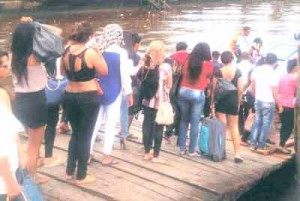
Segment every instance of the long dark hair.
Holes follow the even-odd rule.
[[[189,58],[188,67],[188,75],[191,82],[191,83],[195,82],[198,78],[202,71],[203,60],[204,61],[212,60],[211,59],[211,53],[210,48],[208,44],[203,42],[199,42],[194,48],[190,54]]]
[[[30,23],[20,23],[16,28],[13,34],[12,41],[11,49],[12,53],[12,60],[11,64],[12,68],[12,72],[16,75],[18,83],[21,83],[23,77],[24,78],[27,84],[27,78],[28,80],[27,69],[27,64],[28,58],[33,52],[33,46],[34,26]]]
[[[123,36],[124,44],[123,46],[126,51],[127,51],[129,59],[133,59],[132,60],[134,59],[134,54],[135,54],[133,46],[134,46],[133,38],[133,34],[129,31],[123,31]]]

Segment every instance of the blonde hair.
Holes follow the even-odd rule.
[[[154,66],[159,65],[163,63],[165,58],[165,44],[161,41],[155,40],[157,41],[152,41],[148,47],[146,53],[150,58],[151,59],[150,64],[150,66]]]

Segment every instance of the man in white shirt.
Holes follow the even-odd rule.
[[[254,124],[252,128],[251,137],[251,144],[252,148],[256,149],[260,149],[264,150],[266,147],[266,141],[273,121],[275,110],[275,102],[276,88],[277,90],[279,80],[275,73],[274,69],[277,63],[277,58],[276,54],[268,53],[265,59],[265,64],[256,68],[255,69],[252,75],[252,81],[255,93],[255,101],[256,119]]]
[[[236,40],[235,49],[236,49],[234,53],[235,53],[238,62],[240,61],[241,53],[244,52],[249,52],[252,44],[252,42],[249,35],[250,33],[251,28],[247,26],[244,26],[241,31]]]

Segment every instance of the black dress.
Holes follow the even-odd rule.
[[[232,91],[231,93],[226,95],[219,100],[215,103],[215,108],[216,112],[225,113],[225,114],[234,115],[238,115],[239,110],[238,97],[238,91],[236,90],[237,91]],[[239,69],[237,69],[234,77],[231,81],[233,85],[237,87],[238,80],[242,75]],[[223,78],[222,73],[220,69],[218,69],[215,73],[215,77],[219,78]]]

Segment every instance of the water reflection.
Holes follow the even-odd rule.
[[[50,23],[63,28],[66,37],[70,31],[71,26],[75,21],[86,20],[90,20],[100,31],[107,23],[119,23],[127,30],[139,32],[143,37],[143,43],[142,50],[149,44],[151,40],[158,39],[163,40],[167,45],[168,51],[173,51],[178,41],[187,41],[190,50],[194,45],[200,41],[205,41],[209,43],[213,49],[221,51],[229,48],[229,44],[233,36],[241,26],[247,25],[252,27],[252,37],[262,37],[265,49],[268,49],[276,44],[290,42],[292,37],[298,26],[300,21],[300,2],[273,2],[275,3],[237,4],[226,4],[222,3],[216,4],[209,4],[196,7],[195,6],[166,13],[167,12],[156,13],[149,11],[142,11],[128,10],[124,11],[116,10],[112,12],[97,11],[72,13],[67,11],[61,12],[36,14],[33,19],[47,19]],[[2,15],[0,18],[1,31],[0,29],[0,49],[9,49],[11,37],[11,33],[18,21],[20,15]]]

